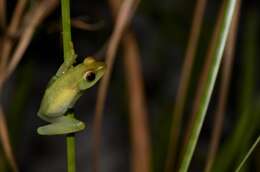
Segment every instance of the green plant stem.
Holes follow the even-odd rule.
[[[71,42],[72,44],[71,36],[71,32],[70,15],[70,0],[61,0],[62,14],[62,28],[63,44],[64,60],[65,62],[69,59],[71,58]]]
[[[225,49],[222,70],[221,74],[220,87],[218,101],[217,106],[216,104],[216,109],[213,120],[214,122],[212,131],[211,135],[210,144],[206,161],[204,172],[208,172],[212,171],[212,167],[215,160],[216,155],[219,149],[219,144],[223,127],[223,125],[225,114],[226,106],[228,99],[229,88],[232,72],[233,65],[235,56],[235,49],[237,33],[239,21],[240,13],[241,0],[237,0],[237,2],[233,19],[231,26],[230,32],[228,38]]]
[[[62,33],[63,39],[63,44],[64,60],[65,66],[68,65],[68,67],[71,63],[71,60],[73,60],[73,56],[74,52],[72,45],[71,34],[70,13],[70,1],[68,0],[61,0],[62,16],[62,27],[63,35]],[[67,147],[67,168],[68,172],[74,172],[76,171],[75,158],[75,135],[73,132],[72,134],[68,134],[66,137]],[[73,114],[67,114],[73,116],[75,115]]]
[[[67,151],[67,171],[70,172],[76,172],[76,159],[75,146],[76,148],[75,143],[75,133],[71,133],[66,135]],[[74,113],[68,112],[67,113],[68,116],[74,117]]]
[[[250,149],[247,153],[246,155],[241,162],[237,168],[235,172],[239,172],[242,167],[246,161],[252,153],[253,151],[256,147],[260,141],[260,136],[258,136],[257,140],[256,140]]]
[[[68,134],[66,137],[67,147],[67,168],[68,172],[74,172],[76,171],[75,156],[75,135],[73,132],[72,134]]]
[[[224,14],[222,20],[221,18],[220,32],[218,32],[216,38],[217,38],[210,55],[211,57],[209,63],[208,69],[206,68],[203,69],[210,72],[207,72],[205,80],[203,80],[203,87],[201,97],[199,100],[199,108],[196,114],[195,120],[193,125],[192,128],[191,134],[183,158],[179,171],[182,172],[186,172],[188,169],[195,149],[201,129],[206,115],[206,113],[210,99],[216,79],[219,68],[222,58],[225,45],[227,38],[228,32],[230,28],[231,23],[234,12],[236,1],[237,0],[226,0],[224,6]]]
[[[259,113],[253,110],[254,98],[255,98],[253,93],[256,83],[256,71],[255,67],[257,56],[257,42],[259,25],[258,23],[257,14],[254,10],[250,10],[246,18],[245,29],[243,40],[243,48],[242,69],[241,76],[239,84],[239,91],[238,111],[239,115],[237,120],[233,131],[230,135],[226,140],[218,155],[213,168],[215,172],[221,171],[222,172],[230,171],[234,166],[233,164],[237,161],[238,157],[240,156],[243,149],[247,148],[247,146],[254,133],[257,124]]]

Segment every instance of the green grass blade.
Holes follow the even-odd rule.
[[[226,109],[228,98],[229,91],[231,80],[232,75],[232,71],[234,64],[233,64],[235,60],[235,51],[237,36],[237,32],[239,23],[240,13],[241,0],[237,0],[235,11],[230,31],[226,45],[225,49],[222,69],[219,90],[219,94],[218,101],[216,107],[215,113],[213,115],[213,119],[214,123],[212,128],[210,141],[207,155],[206,160],[204,172],[211,172],[212,170],[213,164],[216,158],[217,153],[219,149],[219,146],[222,132]]]
[[[170,133],[168,147],[168,151],[165,163],[165,172],[169,172],[173,170],[176,166],[177,150],[179,142],[182,125],[185,104],[187,100],[188,96],[189,83],[191,79],[192,71],[194,64],[195,57],[198,45],[202,24],[203,19],[207,2],[207,0],[197,0],[196,3],[194,12],[192,22],[191,30],[189,34],[189,38],[187,47],[181,72],[180,83],[177,92],[176,101],[173,108],[172,121],[170,128]]]
[[[242,167],[245,163],[246,161],[252,153],[260,141],[260,134],[257,139],[247,153],[237,168],[235,172],[239,172]]]
[[[232,132],[229,137],[225,139],[225,142],[218,154],[218,156],[214,164],[214,172],[226,172],[232,169],[237,166],[237,162],[247,149],[251,140],[255,133],[255,128],[259,125],[256,123],[260,120],[258,119],[259,113],[254,111],[253,106],[255,97],[254,92],[256,84],[257,75],[256,75],[257,53],[258,30],[259,26],[257,18],[257,14],[254,10],[250,10],[246,17],[245,28],[243,33],[242,46],[242,59],[241,73],[238,84],[238,98],[237,112],[238,116],[235,122],[234,128]]]
[[[225,45],[227,39],[228,31],[229,31],[236,3],[236,0],[226,0],[224,6],[224,12],[222,20],[221,18],[220,28],[220,32],[217,33],[216,38],[216,43],[215,43],[211,52],[211,56],[209,64],[209,69],[205,68],[205,70],[209,71],[206,75],[206,77],[203,84],[202,95],[199,102],[199,106],[191,133],[189,141],[183,157],[179,171],[182,172],[186,172],[188,169],[195,149],[201,129],[206,115],[206,113],[210,99],[219,69],[222,58]]]

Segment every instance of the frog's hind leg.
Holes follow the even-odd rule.
[[[71,116],[61,116],[63,117],[59,117],[56,121],[52,123],[38,128],[37,130],[38,134],[43,135],[56,135],[67,134],[77,132],[82,130],[85,128],[85,124],[82,122],[78,120]]]

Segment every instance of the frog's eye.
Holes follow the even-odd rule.
[[[85,73],[84,78],[86,80],[90,82],[95,80],[96,78],[96,74],[94,72],[90,71],[89,71]]]

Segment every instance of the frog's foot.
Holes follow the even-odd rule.
[[[58,118],[55,122],[38,128],[37,130],[38,134],[43,135],[57,135],[73,133],[83,130],[85,128],[85,124],[82,122],[78,120],[73,117],[69,116],[63,116],[59,118]]]

